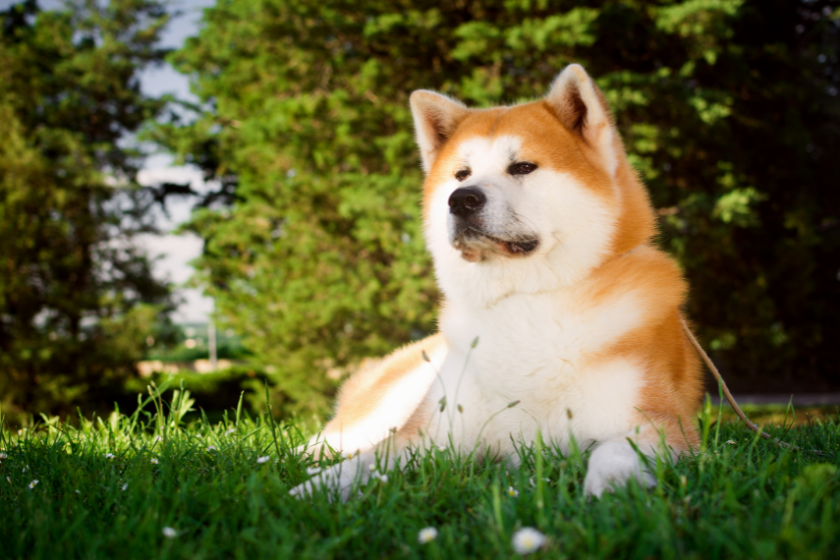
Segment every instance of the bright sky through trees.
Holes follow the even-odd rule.
[[[194,272],[188,262],[200,256],[202,241],[192,234],[144,235],[138,243],[154,256],[159,257],[154,266],[156,276],[169,279],[179,285],[185,283]],[[183,12],[171,21],[162,35],[162,46],[174,49],[181,48],[186,38],[197,33],[203,9],[214,4],[214,0],[173,0],[171,9]],[[190,91],[187,77],[175,71],[170,64],[157,68],[148,68],[142,73],[141,82],[144,93],[154,96],[166,94],[172,94],[181,99],[195,100]],[[201,183],[201,173],[188,167],[173,168],[171,155],[161,154],[150,157],[139,177],[140,183],[149,184],[163,181],[190,182],[197,188]],[[212,301],[201,294],[200,290],[184,288],[177,291],[184,299],[173,317],[177,323],[204,322],[212,308]],[[163,230],[169,230],[188,219],[192,201],[172,197],[167,202],[169,218],[159,212],[159,224]],[[58,0],[39,0],[39,5],[43,10],[58,9],[63,3]],[[16,1],[12,0],[0,0],[0,10],[5,10]]]

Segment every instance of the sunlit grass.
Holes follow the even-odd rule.
[[[521,449],[522,467],[514,470],[501,463],[475,462],[441,449],[416,456],[407,464],[359,488],[356,497],[344,504],[334,503],[326,492],[302,502],[289,497],[288,490],[309,477],[306,471],[324,467],[291,453],[305,438],[294,424],[274,424],[267,415],[250,417],[240,409],[213,425],[205,419],[182,421],[192,404],[187,393],[179,392],[165,400],[155,393],[130,417],[116,412],[106,419],[82,419],[74,425],[52,419],[18,433],[3,427],[0,443],[0,557],[7,558],[350,558],[517,558],[512,536],[523,527],[533,527],[547,538],[534,558],[781,558],[832,558],[840,548],[840,426],[836,418],[814,419],[809,425],[771,428],[771,433],[792,443],[831,453],[835,456],[791,452],[759,440],[737,423],[716,424],[718,409],[708,407],[703,417],[706,451],[674,465],[656,464],[657,489],[646,491],[633,484],[599,500],[585,497],[582,490],[586,453],[563,456],[555,448],[535,446]]]

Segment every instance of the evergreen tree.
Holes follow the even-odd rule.
[[[92,0],[71,2],[61,10],[41,12],[34,0],[27,0],[0,13],[0,229],[0,404],[5,414],[74,412],[77,405],[112,405],[124,378],[132,373],[155,321],[162,320],[171,306],[170,288],[153,277],[149,260],[134,244],[134,234],[153,231],[148,208],[152,200],[134,181],[142,153],[124,146],[126,137],[163,110],[164,101],[147,98],[140,90],[138,74],[145,66],[161,62],[165,53],[155,46],[168,14],[157,0],[112,0],[106,4]]]
[[[478,107],[540,96],[566,63],[581,62],[606,92],[633,162],[649,186],[661,219],[661,243],[680,260],[693,287],[688,314],[737,388],[768,391],[801,379],[822,387],[840,385],[832,341],[838,340],[840,225],[838,134],[838,2],[821,0],[772,0],[604,1],[532,0],[437,2],[429,0],[240,0],[222,1],[205,13],[203,30],[172,58],[204,102],[194,123],[174,122],[157,130],[159,141],[221,182],[220,199],[196,212],[188,228],[206,239],[196,278],[215,299],[219,313],[264,363],[278,368],[280,388],[296,407],[319,406],[331,385],[323,373],[433,331],[437,294],[420,232],[420,175],[407,99],[414,88],[436,89]]]

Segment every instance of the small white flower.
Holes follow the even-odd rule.
[[[128,483],[126,483],[121,487],[121,491],[125,492],[128,487]]]
[[[162,530],[164,536],[168,538],[175,538],[178,534],[178,533],[174,528],[168,527],[164,527]]]
[[[195,434],[195,437],[198,438],[203,438],[203,435],[199,434]]]
[[[29,466],[27,465],[26,464],[22,470],[22,473],[25,473],[27,470]]]
[[[152,464],[159,464],[159,462],[157,458],[152,458],[151,461]]]
[[[81,492],[77,489],[76,491],[75,489],[75,493],[80,494],[81,496]]]
[[[514,488],[515,487],[510,486],[508,490],[508,495],[515,498],[519,496],[519,491]]]
[[[106,453],[105,456],[106,459],[112,459],[114,458],[114,454],[110,453]]]
[[[387,483],[389,479],[388,475],[386,474],[379,473],[378,471],[373,471],[371,474],[371,479],[377,479],[381,482],[383,483]]]
[[[525,527],[515,532],[512,538],[512,542],[515,552],[523,555],[533,553],[544,545],[546,541],[545,535],[533,528],[529,527]]]
[[[736,441],[731,439],[727,441],[724,443],[731,445],[736,445]]]
[[[368,468],[372,472],[377,470],[377,466],[375,463],[371,463]]]
[[[438,449],[439,451],[444,452],[445,452],[447,448],[444,446],[439,446]]]
[[[317,467],[307,467],[306,470],[307,475],[311,476],[317,474],[321,472],[321,468]]]
[[[32,489],[40,482],[36,479],[35,479],[28,485],[29,489]]]
[[[207,447],[207,451],[215,451],[216,449],[216,447],[211,445]]]
[[[432,527],[426,527],[419,532],[418,537],[418,542],[421,544],[426,544],[437,538],[438,532],[436,528]]]
[[[257,463],[259,464],[263,464],[269,461],[270,457],[268,456],[264,456],[257,458]]]
[[[7,454],[5,453],[0,452],[0,460],[4,460],[7,459]]]

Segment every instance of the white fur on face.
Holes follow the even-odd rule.
[[[615,211],[600,197],[584,186],[569,173],[555,171],[542,167],[525,176],[513,177],[506,172],[510,163],[521,160],[522,139],[510,135],[493,138],[479,137],[462,142],[457,154],[473,174],[462,183],[453,177],[437,187],[432,196],[426,228],[427,245],[434,258],[439,284],[449,300],[472,303],[477,306],[487,306],[513,293],[533,293],[567,287],[584,278],[604,257],[611,241],[616,222]],[[452,245],[453,221],[448,205],[449,197],[458,187],[474,185],[483,189],[488,198],[481,215],[490,235],[508,239],[517,233],[539,238],[539,247],[530,255],[513,257],[493,254],[478,262],[467,262]]]

